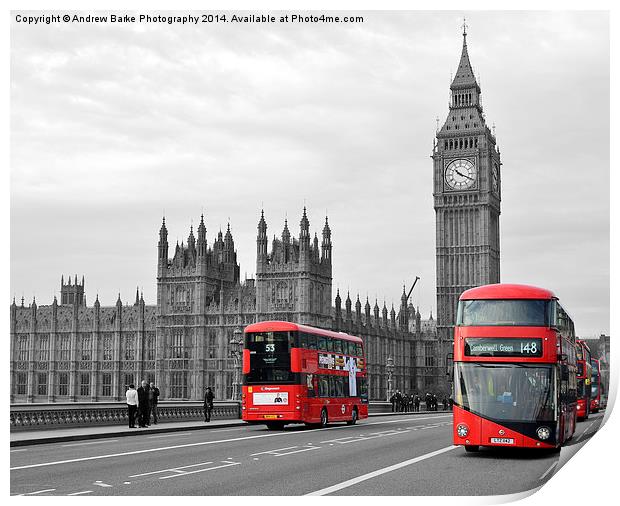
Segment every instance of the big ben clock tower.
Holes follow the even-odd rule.
[[[466,289],[483,284],[498,283],[500,279],[500,264],[499,221],[501,193],[501,169],[500,155],[494,134],[486,124],[480,97],[481,91],[474,75],[468,55],[466,26],[464,22],[462,52],[458,68],[450,87],[451,94],[448,117],[437,133],[432,157],[434,166],[434,206],[436,213],[436,253],[437,319],[440,360],[450,351],[459,295]]]

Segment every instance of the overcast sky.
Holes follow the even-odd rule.
[[[59,291],[61,275],[84,275],[89,306],[97,293],[103,305],[113,305],[120,290],[123,301],[132,302],[138,284],[148,304],[155,304],[158,231],[164,211],[171,245],[184,240],[204,211],[209,241],[230,221],[242,273],[254,274],[257,223],[263,206],[270,236],[280,235],[286,215],[293,235],[298,236],[302,207],[306,204],[312,232],[320,234],[327,211],[333,235],[333,290],[398,304],[403,284],[421,276],[412,298],[425,317],[435,308],[435,216],[432,199],[432,146],[437,116],[443,124],[447,115],[450,78],[460,58],[462,12],[363,12],[363,24],[70,25],[60,24],[30,26],[11,22],[11,293],[47,305]],[[502,12],[467,12],[469,55],[480,82],[488,125],[494,124],[502,156],[501,281],[536,284],[554,290],[575,320],[578,333],[587,337],[609,332],[609,25],[606,13]]]

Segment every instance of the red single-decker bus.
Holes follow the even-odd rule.
[[[368,402],[363,341],[359,337],[284,321],[269,321],[249,325],[244,331],[242,405],[242,419],[250,423],[266,424],[269,429],[279,429],[290,423],[319,424],[324,427],[330,422],[339,421],[355,424],[357,420],[368,416]]]
[[[493,284],[470,289],[460,294],[454,340],[454,383],[453,444],[465,446],[466,451],[476,451],[482,446],[545,448],[557,448],[573,436],[576,424],[576,373],[574,324],[551,291],[533,286],[509,284]]]

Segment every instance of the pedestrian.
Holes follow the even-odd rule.
[[[148,413],[149,411],[149,388],[146,380],[141,380],[141,386],[137,389],[139,412],[139,427],[144,428],[149,425],[149,417]]]
[[[437,402],[438,404],[437,398],[435,394],[433,394],[432,397],[432,401],[433,411],[437,411]]]
[[[150,413],[153,417],[153,423],[157,425],[158,416],[158,412],[157,408],[158,404],[158,398],[160,394],[159,389],[155,386],[154,382],[151,381],[149,391],[149,407]],[[150,422],[150,415],[149,420]]]
[[[203,406],[205,418],[205,422],[210,422],[211,417],[211,413],[213,408],[214,395],[210,387],[207,387],[204,397],[204,404]]]
[[[396,395],[394,394],[393,393],[389,400],[391,404],[391,408],[392,412],[395,412],[396,410]]]
[[[418,394],[416,392],[414,399],[414,410],[415,412],[419,412],[420,410],[420,398]]]
[[[135,388],[134,384],[130,384],[128,389],[126,392],[126,399],[128,410],[129,428],[135,428],[135,418],[139,402],[138,394]]]

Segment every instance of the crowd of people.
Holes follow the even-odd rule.
[[[392,406],[392,412],[416,412],[420,411],[420,406],[422,402],[422,399],[418,393],[402,393],[398,389],[390,398],[389,400]],[[423,401],[427,411],[438,411],[439,400],[437,395],[427,392],[424,396]],[[445,395],[441,396],[440,394],[443,410],[447,410],[452,407],[452,398]]]
[[[152,417],[153,424],[157,424],[158,420],[158,405],[160,392],[153,382],[149,384],[146,380],[142,380],[140,388],[136,389],[134,384],[130,384],[126,392],[126,399],[128,410],[128,419],[130,428],[144,428],[150,426]],[[203,409],[206,423],[211,421],[211,415],[214,405],[214,395],[211,388],[207,387],[204,397]],[[135,424],[137,419],[138,427]]]

